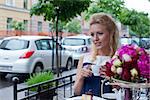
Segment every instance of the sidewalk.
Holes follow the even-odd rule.
[[[4,88],[0,89],[0,100],[13,100],[13,86],[11,86]],[[18,84],[18,88],[20,88],[18,89],[26,87],[25,83],[21,83],[23,84]],[[23,97],[24,95],[24,93],[19,93],[19,97]]]
[[[0,89],[0,100],[13,100],[13,86],[11,86],[4,88]],[[63,94],[64,96],[63,91],[64,93],[63,89],[65,88],[61,88],[59,89],[58,90],[58,100],[63,100],[64,97]],[[76,71],[76,69],[71,70],[68,74],[68,72],[64,72],[63,71],[62,76],[64,76],[75,73]],[[20,83],[22,84],[18,84],[18,89],[26,87],[26,84],[24,83]],[[67,98],[69,94],[70,96],[70,87],[66,87],[66,96]],[[18,98],[23,97],[26,95],[24,94],[26,93],[22,92],[18,94]],[[53,99],[55,100],[57,98]]]

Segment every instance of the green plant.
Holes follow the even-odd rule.
[[[42,82],[54,79],[54,74],[52,72],[48,71],[47,72],[43,72],[35,73],[32,75],[30,75],[29,80],[28,78],[26,82],[27,84],[29,86]],[[53,83],[48,83],[50,84],[45,84],[47,85],[42,86],[42,90],[44,87],[44,89],[48,87],[48,86],[52,86],[55,84]],[[32,88],[31,91],[37,91],[37,88]]]

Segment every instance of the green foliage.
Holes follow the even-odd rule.
[[[66,24],[66,22],[64,22],[58,21],[58,30],[59,32],[63,30],[64,30],[64,28]],[[51,22],[51,27],[54,32],[56,29],[56,22],[52,23]]]
[[[85,12],[84,11],[85,19],[89,19],[89,15],[90,17],[93,13],[104,12],[109,13],[111,14],[123,24],[126,25],[128,25],[130,30],[137,34],[137,36],[148,37],[150,36],[150,18],[147,16],[149,15],[142,12],[138,12],[134,10],[130,10],[126,8],[125,8],[124,4],[124,0],[96,0],[96,2],[92,3],[90,7],[89,7],[87,12]]]
[[[67,23],[65,27],[65,28],[68,32],[79,33],[77,34],[81,33],[81,24],[79,20],[75,19],[73,19],[73,20]]]
[[[89,6],[88,11],[86,15],[85,16],[86,19],[89,19],[89,16],[93,14],[93,13],[104,12],[111,14],[116,17],[121,13],[121,9],[124,7],[124,1],[122,0],[97,0],[96,2],[92,3],[90,7]]]
[[[129,26],[130,30],[134,31],[139,37],[148,37],[150,34],[150,19],[148,18],[148,14],[146,14],[142,12],[138,12],[134,10],[131,10],[131,11],[127,9],[122,9],[122,14],[121,12],[118,18],[121,22],[122,24],[127,25]]]
[[[30,85],[28,86],[32,85],[42,82],[43,82],[54,79],[54,74],[52,72],[48,71],[49,72],[43,72],[35,73],[32,75],[30,75],[29,79],[27,79],[26,83],[28,84],[26,85]],[[38,90],[36,89],[38,88],[34,88],[30,90],[35,91]],[[49,84],[49,86],[53,86],[53,84]]]
[[[23,22],[21,22],[13,21],[11,24],[12,28],[15,30],[24,30],[25,28]]]
[[[31,9],[31,16],[35,14],[36,15],[40,15],[44,16],[45,20],[52,21],[50,20],[54,21],[56,17],[56,9],[59,8],[59,19],[62,21],[68,21],[72,18],[76,16],[88,8],[91,1],[89,0],[38,0],[38,3],[34,5]]]

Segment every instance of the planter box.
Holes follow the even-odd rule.
[[[41,93],[35,96],[36,97],[31,97],[30,100],[36,100],[38,97],[38,100],[53,100],[53,97],[57,95],[58,94],[54,91],[56,90],[50,90],[52,91],[47,91],[43,93]],[[33,91],[29,91],[29,93],[27,92],[25,92],[25,96],[26,96],[37,93],[38,92]]]

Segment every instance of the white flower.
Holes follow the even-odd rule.
[[[118,56],[119,54],[117,50],[114,55]]]
[[[123,68],[119,67],[117,69],[117,74],[121,75],[122,73],[122,69]]]
[[[124,61],[127,62],[132,61],[131,57],[127,54],[123,54],[122,56]]]
[[[111,71],[114,73],[116,73],[116,67],[112,65],[111,67]]]
[[[122,63],[121,62],[119,59],[115,59],[113,62],[113,65],[116,66],[121,66]]]
[[[119,56],[115,55],[111,58],[113,59],[117,59],[118,57]]]
[[[132,76],[134,77],[138,75],[138,73],[136,69],[134,68],[131,70],[130,71]]]

